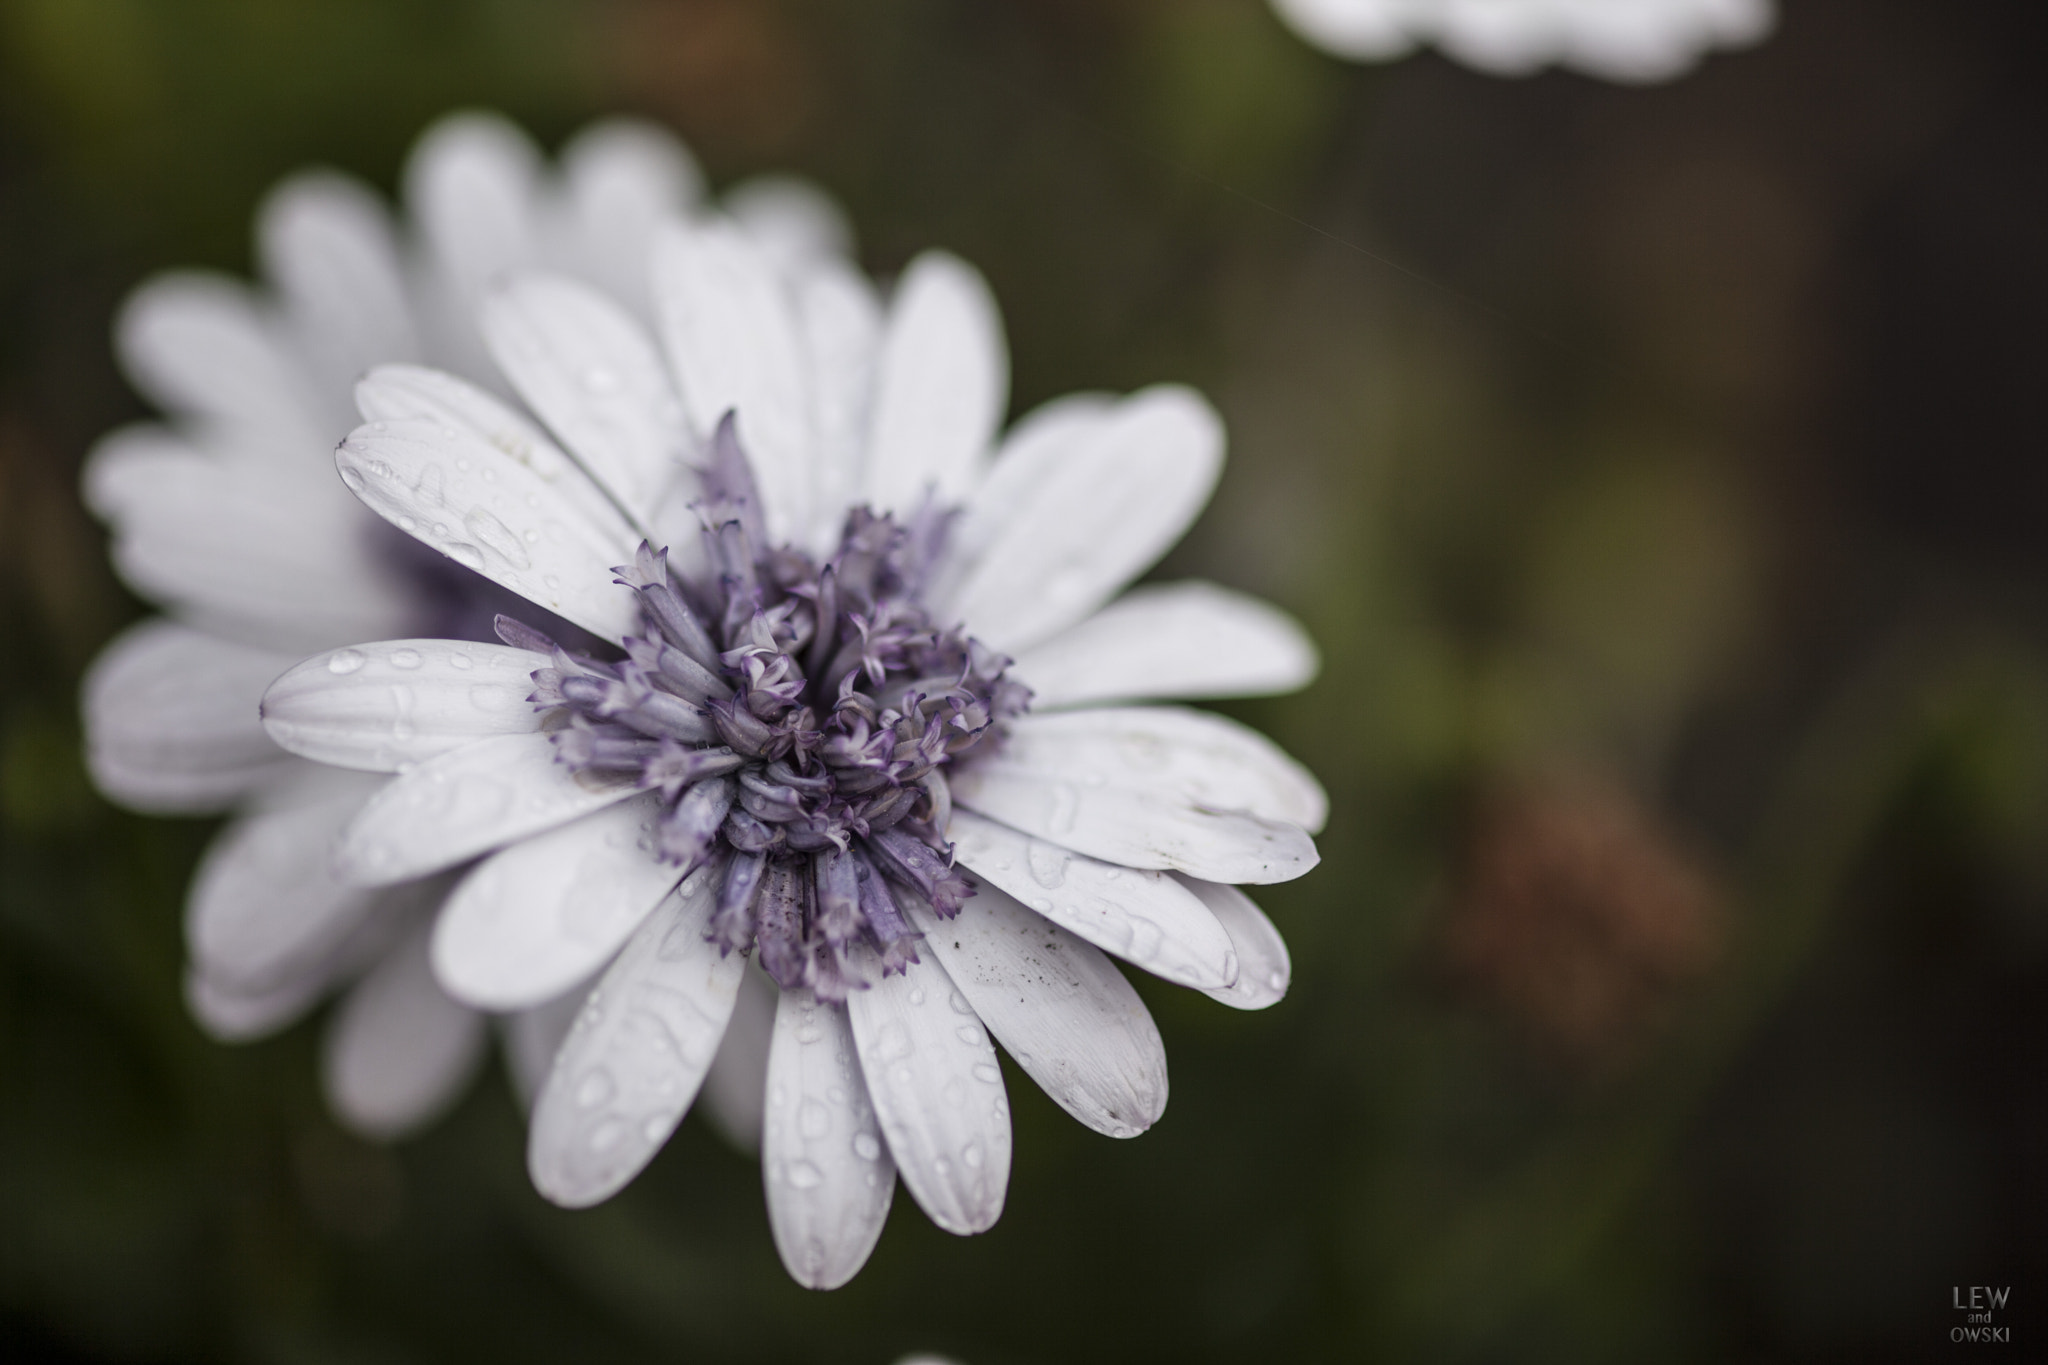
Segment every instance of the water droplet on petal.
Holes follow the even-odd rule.
[[[801,1190],[813,1189],[822,1183],[823,1175],[814,1164],[806,1160],[799,1160],[789,1164],[786,1173],[787,1182],[795,1188]]]
[[[814,1099],[805,1099],[798,1109],[798,1128],[801,1135],[808,1140],[822,1139],[829,1132],[831,1125],[830,1113],[824,1105]]]
[[[871,1134],[864,1131],[855,1135],[852,1145],[857,1156],[864,1160],[871,1161],[877,1160],[881,1153],[880,1142]]]
[[[422,664],[422,657],[418,650],[410,648],[402,648],[393,652],[390,657],[391,664],[396,668],[408,670],[417,669]]]
[[[610,1099],[614,1092],[614,1084],[608,1071],[600,1067],[589,1072],[578,1085],[574,1098],[579,1108],[590,1109],[595,1108]]]
[[[352,674],[364,666],[366,658],[362,652],[351,648],[336,651],[329,657],[327,665],[331,673],[338,675]]]

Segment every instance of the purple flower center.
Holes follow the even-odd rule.
[[[903,898],[914,897],[949,919],[975,888],[951,866],[945,765],[977,747],[999,742],[999,723],[1026,710],[1030,691],[1004,674],[1009,662],[955,628],[939,628],[917,597],[950,518],[928,507],[905,524],[862,508],[849,512],[839,546],[822,566],[794,548],[768,549],[749,470],[729,414],[714,438],[702,514],[709,570],[692,577],[677,572],[645,541],[617,581],[639,594],[642,630],[624,640],[625,658],[609,660],[572,652],[515,619],[499,616],[497,632],[509,644],[552,654],[552,665],[535,671],[532,704],[548,714],[558,759],[573,769],[626,779],[661,796],[654,851],[685,871],[715,863],[720,881],[710,937],[728,951],[759,948],[761,965],[784,988],[804,986],[835,1002],[866,984],[849,965],[849,951],[863,939],[878,951],[885,974],[917,961]]]

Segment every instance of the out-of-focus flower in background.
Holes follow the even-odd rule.
[[[776,984],[769,1038],[735,1045],[760,1059],[766,1093],[762,1159],[771,1223],[785,1266],[806,1286],[836,1288],[860,1269],[878,1239],[897,1175],[940,1228],[984,1232],[1001,1214],[1010,1168],[1011,1116],[991,1036],[1073,1117],[1108,1136],[1135,1136],[1161,1117],[1168,1093],[1164,1049],[1148,1010],[1105,953],[1241,1009],[1272,1005],[1291,973],[1278,931],[1234,884],[1289,881],[1312,868],[1327,801],[1315,779],[1255,731],[1214,714],[1129,701],[1278,694],[1307,683],[1317,655],[1298,624],[1262,602],[1201,581],[1122,590],[1177,542],[1208,500],[1224,460],[1222,422],[1196,392],[1175,386],[1050,402],[1001,437],[1009,370],[1000,316],[978,272],[942,252],[913,260],[885,306],[865,278],[834,255],[779,258],[733,226],[712,221],[656,235],[650,296],[660,342],[604,295],[555,274],[515,274],[485,299],[482,336],[513,389],[558,441],[477,387],[420,367],[379,367],[357,389],[365,421],[336,452],[343,481],[394,526],[612,646],[574,653],[524,620],[500,617],[501,647],[406,638],[318,653],[278,680],[263,699],[271,737],[301,756],[393,778],[339,829],[335,866],[353,886],[378,887],[474,866],[449,898],[432,937],[442,987],[482,1009],[534,1009],[602,971],[534,1106],[528,1163],[542,1193],[571,1207],[609,1199],[653,1158],[689,1108],[722,1042],[753,1027],[736,1009],[749,980]]]
[[[1654,83],[1681,75],[1712,49],[1747,46],[1762,40],[1775,24],[1775,0],[1271,0],[1281,17],[1310,43],[1344,59],[1372,62],[1394,60],[1423,45],[1434,45],[1459,62],[1496,75],[1523,75],[1553,64],[1619,82]]]
[[[623,300],[646,297],[640,262],[656,221],[694,210],[703,189],[694,159],[673,137],[647,124],[598,123],[573,140],[553,173],[519,130],[495,116],[457,115],[425,135],[405,172],[410,225],[401,233],[371,190],[334,172],[302,173],[275,189],[258,216],[258,242],[270,289],[262,292],[221,276],[186,271],[146,282],[124,308],[116,339],[131,379],[169,418],[113,432],[95,451],[84,476],[88,504],[114,528],[114,563],[132,588],[166,607],[107,646],[83,688],[91,770],[102,792],[137,811],[184,814],[234,811],[195,877],[187,909],[188,999],[201,1024],[223,1040],[263,1037],[291,1023],[329,991],[355,981],[329,1027],[324,1080],[335,1113],[363,1132],[394,1136],[430,1119],[456,1096],[484,1049],[484,1018],[441,993],[426,966],[423,920],[448,887],[430,878],[366,893],[331,877],[326,846],[376,785],[288,755],[269,742],[256,717],[263,687],[307,651],[376,636],[419,631],[485,635],[501,594],[482,578],[399,537],[360,507],[335,478],[328,452],[352,424],[351,385],[376,363],[428,358],[488,383],[492,374],[472,317],[487,284],[509,268],[547,264]],[[820,193],[790,181],[762,180],[729,196],[726,208],[776,253],[841,250],[843,225]],[[514,1025],[514,1059],[530,1055],[530,1023]]]
[[[1522,1030],[1543,1050],[1594,1070],[1626,1061],[1644,1048],[1672,1001],[1715,962],[1723,940],[1722,904],[1706,873],[1638,801],[1616,783],[1579,775],[1508,783],[1485,799],[1473,825],[1463,878],[1448,904],[1441,941],[1445,964],[1461,986]]]

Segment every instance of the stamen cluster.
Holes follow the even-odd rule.
[[[729,414],[714,437],[702,516],[710,571],[692,582],[646,541],[616,581],[639,594],[642,628],[615,661],[571,652],[521,622],[500,615],[497,632],[507,643],[551,654],[529,700],[548,716],[558,760],[579,771],[627,778],[661,795],[655,853],[685,871],[716,863],[720,890],[709,936],[727,951],[759,949],[761,966],[784,988],[803,986],[834,1002],[866,984],[850,966],[849,951],[864,938],[879,954],[885,975],[918,960],[902,897],[915,896],[948,919],[974,891],[942,838],[951,813],[944,766],[979,745],[996,742],[1001,722],[1025,710],[1030,691],[1004,674],[1009,662],[955,628],[938,628],[916,597],[945,530],[946,516],[928,508],[905,524],[860,508],[849,513],[838,549],[822,567],[792,548],[768,549],[750,474]]]

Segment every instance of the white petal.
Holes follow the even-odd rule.
[[[556,761],[553,746],[545,733],[487,737],[425,762],[390,780],[346,827],[334,854],[337,876],[356,885],[383,885],[431,873],[563,824],[633,795],[631,786],[606,784],[572,772]]]
[[[986,283],[974,268],[946,252],[926,252],[910,264],[892,302],[878,367],[864,473],[866,497],[878,511],[913,512],[931,488],[945,501],[958,501],[973,485],[1001,423],[1007,401],[1008,363],[1000,315]]]
[[[1291,962],[1283,937],[1262,910],[1238,888],[1182,876],[1180,880],[1199,896],[1230,935],[1241,965],[1237,980],[1229,987],[1210,989],[1204,992],[1220,1002],[1242,1009],[1264,1009],[1285,996],[1291,977]]]
[[[1027,715],[1012,722],[1002,748],[988,761],[1033,772],[1062,776],[1085,787],[1121,786],[1174,797],[1209,810],[1244,812],[1319,832],[1327,818],[1327,797],[1315,777],[1262,734],[1222,715],[1175,706],[1101,707],[1048,715]]]
[[[527,1160],[535,1187],[554,1203],[583,1208],[609,1197],[634,1177],[667,1139],[691,1103],[714,1056],[733,1007],[744,959],[705,941],[719,878],[714,869],[700,869],[646,920],[604,976],[565,1041],[534,1110]]]
[[[1011,428],[984,476],[970,493],[946,540],[947,582],[955,588],[1041,484],[1051,479],[1104,428],[1118,405],[1112,395],[1083,391],[1062,396],[1034,408]]]
[[[394,1139],[424,1126],[454,1104],[484,1057],[488,1031],[483,1017],[447,997],[433,980],[426,951],[426,926],[424,922],[350,992],[328,1027],[323,1054],[323,1084],[330,1105],[345,1123],[369,1137]]]
[[[247,995],[274,990],[314,971],[369,913],[376,893],[341,884],[330,872],[328,854],[336,836],[379,785],[375,778],[302,764],[300,773],[270,792],[258,809],[238,817],[217,835],[194,877],[186,914],[186,942],[199,971],[213,984]]]
[[[272,683],[262,699],[263,727],[280,747],[321,763],[374,772],[397,772],[482,737],[538,731],[541,717],[526,699],[532,690],[531,673],[550,664],[547,656],[502,645],[423,639],[387,641],[347,647],[308,658]]]
[[[507,1063],[515,1093],[529,1115],[560,1047],[585,1003],[594,981],[586,980],[551,1000],[501,1017],[501,1026]]]
[[[867,954],[863,974],[874,983],[867,989],[853,992],[847,1003],[862,1070],[889,1149],[910,1192],[934,1223],[957,1236],[986,1231],[1001,1216],[1011,1160],[1009,1105],[992,1044],[971,1007],[936,960],[928,956],[902,974],[882,977],[873,954]]]
[[[613,568],[628,561],[636,538],[616,515],[605,517],[557,484],[571,478],[590,488],[579,471],[555,475],[513,457],[469,431],[416,421],[369,424],[356,430],[335,453],[343,480],[370,508],[422,542],[544,608],[615,642],[637,625],[637,596],[614,582]]]
[[[721,208],[754,240],[785,273],[794,274],[821,260],[850,258],[853,244],[852,228],[844,212],[832,197],[810,181],[786,175],[772,174],[754,177],[731,188],[723,198]]]
[[[658,226],[696,204],[703,195],[703,174],[688,149],[659,124],[615,117],[592,125],[574,137],[561,153],[562,235],[557,257],[563,267],[600,288],[647,324],[652,324],[650,258]]]
[[[871,286],[858,270],[832,260],[807,270],[797,282],[797,300],[804,347],[814,383],[815,465],[812,474],[815,512],[807,543],[815,555],[827,556],[837,547],[848,509],[857,502],[876,354],[881,330],[881,309]]]
[[[946,602],[976,636],[999,649],[1019,651],[1086,617],[1152,564],[1179,539],[1207,501],[1221,469],[1224,437],[1220,420],[1201,396],[1184,388],[1160,385],[1126,399],[1042,479],[1025,491],[977,564]]]
[[[228,278],[193,272],[160,275],[141,286],[124,304],[117,325],[117,344],[126,372],[139,389],[170,413],[224,425],[276,450],[281,462],[301,461],[310,468],[319,450],[332,441],[306,373],[246,287]]]
[[[353,424],[352,409],[344,397],[358,376],[373,364],[416,360],[418,348],[390,216],[375,193],[355,180],[329,171],[294,175],[269,194],[259,215],[259,248],[267,274],[282,296],[287,324],[309,366],[317,394],[337,436]]]
[[[933,951],[987,1028],[1026,1072],[1069,1114],[1096,1131],[1112,1137],[1133,1137],[1149,1128],[1164,1112],[1169,1092],[1165,1052],[1157,1027],[1134,989],[1104,954],[992,886],[983,886],[952,920],[944,920],[915,899],[909,905],[913,926],[925,936],[920,947]]]
[[[738,432],[755,474],[770,538],[778,545],[793,541],[811,524],[811,404],[797,319],[785,284],[765,252],[731,223],[714,222],[698,226],[671,225],[658,237],[654,267],[661,335],[680,391],[698,437],[707,437],[728,409],[738,412]]]
[[[255,1041],[276,1034],[305,1015],[316,1004],[332,982],[322,974],[307,974],[268,990],[250,993],[209,978],[195,966],[188,967],[183,986],[187,1008],[204,1032],[216,1042],[235,1043]]]
[[[689,437],[682,408],[653,342],[629,314],[594,289],[560,277],[526,273],[507,282],[489,295],[481,317],[484,334],[494,359],[522,397],[624,510],[643,523],[671,484],[682,472]]]
[[[834,1289],[848,1282],[866,1261],[882,1231],[894,1189],[895,1172],[855,1056],[855,1040],[845,1007],[819,1003],[807,989],[782,992],[776,1010],[766,1079],[770,1101],[763,1128],[762,1169],[772,1234],[789,1275],[809,1289]]]
[[[651,793],[612,806],[516,844],[484,860],[455,890],[438,921],[433,956],[441,982],[455,997],[484,1010],[527,1008],[557,995],[602,966],[677,882],[681,870],[654,857],[649,836],[659,806]]]
[[[1318,656],[1305,631],[1290,616],[1256,599],[1202,581],[1138,587],[1082,622],[1018,654],[1012,675],[1033,688],[1033,709],[1039,711],[1113,701],[1183,697],[1236,697],[1285,693],[1305,685],[1316,673]]]
[[[432,325],[428,339],[432,353],[472,382],[495,383],[475,322],[475,311],[489,285],[511,270],[538,264],[541,246],[539,226],[539,153],[516,126],[497,116],[469,113],[444,118],[426,132],[409,160],[404,175],[406,203],[425,237],[431,310],[423,321]]]
[[[298,762],[279,751],[262,731],[256,705],[268,681],[291,662],[290,657],[230,643],[158,617],[129,628],[102,651],[82,683],[82,706],[87,728],[87,761],[95,782],[108,796],[134,808],[161,814],[220,810],[276,779]]]
[[[412,597],[405,584],[376,558],[371,541],[377,527],[338,485],[310,494],[293,475],[194,450],[158,428],[128,428],[103,439],[92,455],[85,481],[94,505],[117,526],[114,558],[124,580],[144,595],[176,605],[197,622],[247,641],[299,654],[340,641],[402,631],[412,610]]]
[[[457,377],[435,369],[405,365],[385,365],[372,370],[355,388],[359,414],[376,429],[376,424],[422,420],[451,429],[466,440],[480,440],[533,473],[576,509],[579,516],[601,526],[616,527],[622,536],[631,533],[613,501],[535,425],[498,398]]]
[[[1166,873],[1101,862],[1025,834],[956,806],[947,836],[955,842],[957,860],[987,886],[996,887],[1085,940],[1170,982],[1201,989],[1224,986],[1237,975],[1238,965],[1229,936],[1197,897]]]
[[[1306,830],[1321,828],[1327,801],[1314,779],[1261,735],[1223,717],[1168,707],[1102,709],[1020,718],[1000,751],[964,764],[948,781],[955,803],[1060,846],[1125,866],[1180,870],[1212,881],[1264,883],[1293,879],[1314,867],[1318,857]]]
[[[750,957],[732,1017],[706,1079],[703,1091],[704,1116],[732,1147],[750,1157],[758,1155],[766,1096],[766,1076],[779,991]]]

